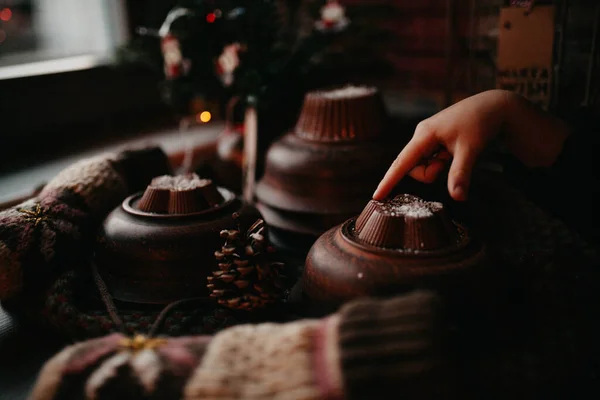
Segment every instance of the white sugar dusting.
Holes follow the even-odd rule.
[[[439,211],[441,211],[443,208],[443,204],[439,202],[429,202],[428,205],[429,209],[434,212]]]
[[[443,209],[443,205],[438,202],[429,202],[412,195],[404,194],[405,195],[400,195],[388,202],[377,202],[377,209],[382,213],[394,217],[400,217],[423,218],[432,217],[435,212],[439,212]]]
[[[407,194],[402,194],[395,197],[395,198],[391,200],[391,203],[398,204],[403,204],[415,202],[419,202],[423,203],[425,201],[413,195]]]
[[[409,203],[403,205],[398,208],[398,211],[403,215],[409,217],[418,218],[422,218],[429,217],[433,216],[433,212],[428,208],[426,204],[418,203]]]
[[[181,190],[179,191],[192,190],[198,188],[205,187],[211,184],[213,182],[208,179],[201,179],[195,172],[190,174],[175,176],[164,175],[153,179],[150,186],[157,189],[172,190]]]
[[[364,86],[354,86],[350,85],[342,88],[320,93],[321,97],[334,100],[339,99],[347,99],[365,96],[373,93],[375,89]]]

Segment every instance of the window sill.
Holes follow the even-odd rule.
[[[0,64],[0,80],[25,78],[29,77],[47,75],[85,70],[110,64],[111,59],[105,56],[90,54],[62,57],[48,58],[44,57],[39,59],[31,59],[26,56],[17,55],[4,58]]]

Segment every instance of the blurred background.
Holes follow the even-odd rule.
[[[118,139],[141,136],[162,129],[177,129],[188,114],[198,114],[196,122],[217,124],[227,117],[227,103],[237,94],[247,95],[258,87],[252,79],[261,79],[272,70],[283,70],[277,51],[295,49],[316,23],[323,20],[324,0],[271,0],[277,10],[272,14],[250,13],[259,2],[224,0],[0,0],[0,171],[6,171]],[[419,120],[468,95],[495,87],[499,11],[502,7],[520,2],[497,0],[341,0],[333,2],[342,6],[350,25],[335,37],[319,37],[319,51],[309,52],[312,69],[307,73],[302,67],[302,83],[287,89],[291,93],[346,82],[375,84],[383,90],[392,114],[408,120]],[[598,2],[591,0],[534,1],[536,6],[551,4],[556,6],[555,68],[557,75],[552,88],[552,109],[565,111],[583,104],[597,105],[597,81],[591,71],[597,69]],[[231,88],[222,83],[227,71],[211,68],[209,78],[201,66],[208,61],[218,67],[226,46],[237,43],[257,30],[266,35],[275,30],[278,36],[266,44],[256,35],[247,38],[248,47],[261,49],[252,56],[264,61],[249,61],[248,65],[260,65],[259,72],[242,68]],[[166,69],[166,35],[177,40],[183,62],[193,60],[194,70],[180,82]],[[165,23],[169,13],[177,7],[194,10],[193,18],[175,18],[173,25]],[[220,78],[221,86],[214,86],[214,78]],[[198,92],[187,90],[186,84]]]

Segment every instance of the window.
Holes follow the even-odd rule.
[[[0,79],[4,79],[85,69],[105,64],[113,57],[116,48],[127,40],[127,26],[123,3],[118,0],[0,0]]]
[[[115,63],[119,48],[129,40],[135,28],[145,24],[143,17],[146,8],[158,4],[162,6],[170,0],[0,0],[0,111],[0,172],[87,149],[110,140],[120,140],[129,135],[137,135],[150,129],[174,125],[172,113],[160,97],[159,84],[163,74],[144,67],[119,65]]]

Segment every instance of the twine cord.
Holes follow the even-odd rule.
[[[128,331],[123,321],[120,317],[116,306],[106,284],[99,273],[96,265],[92,263],[92,271],[94,280],[99,293],[102,300],[111,319],[115,325],[123,334],[128,335]],[[148,332],[147,338],[153,338],[158,332],[163,322],[174,309],[186,303],[195,302],[209,303],[211,298],[205,297],[197,297],[193,298],[183,299],[169,303],[159,314]]]
[[[119,315],[117,309],[105,283],[99,273],[96,265],[92,262],[92,267],[93,277],[97,288],[101,298],[106,308],[111,319],[115,325],[122,333],[127,334],[127,330],[125,325]]]

